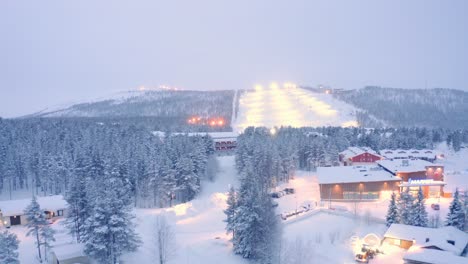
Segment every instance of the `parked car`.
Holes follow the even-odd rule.
[[[271,192],[271,197],[274,198],[279,198],[283,196],[284,195],[280,192],[273,192],[272,194]]]
[[[365,254],[357,254],[355,257],[355,261],[359,263],[369,263],[369,261]]]
[[[294,194],[295,193],[295,189],[293,188],[285,188],[284,191],[288,194]]]
[[[431,204],[431,208],[434,210],[440,210],[440,205],[438,204]]]

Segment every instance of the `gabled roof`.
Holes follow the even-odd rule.
[[[340,155],[344,156],[345,159],[349,159],[362,154],[364,153],[368,153],[374,155],[379,156],[376,151],[372,150],[371,148],[365,147],[348,147],[347,149],[339,153]]]
[[[450,252],[433,249],[424,249],[418,248],[413,250],[408,251],[403,257],[404,260],[415,261],[419,263],[443,264],[464,264],[468,263],[468,258],[464,257],[458,256]]]
[[[369,166],[346,166],[324,167],[317,167],[317,175],[319,184],[346,183],[372,182],[389,181],[401,181],[401,178],[395,176],[379,167],[375,166],[367,165]]]
[[[19,200],[14,200],[0,201],[0,210],[3,216],[8,216],[23,215],[26,208],[31,203],[31,199],[23,199]],[[55,195],[53,196],[37,197],[37,201],[39,204],[42,210],[47,211],[45,210],[50,210],[54,211],[68,208],[67,207],[67,203],[64,199],[62,195]]]
[[[451,226],[439,228],[433,228],[421,227],[399,224],[392,224],[388,229],[384,235],[384,237],[392,238],[410,241],[416,240],[416,247],[429,247],[433,246],[445,251],[449,251],[455,254],[460,255],[468,243],[468,234]],[[447,242],[449,241],[453,241],[454,245]]]
[[[394,150],[388,149],[384,149],[380,150],[381,155],[388,159],[401,159],[405,158],[406,159],[412,158],[425,159],[434,159],[438,153],[434,150],[428,149],[419,149],[421,150],[413,149],[406,150],[402,149],[398,149]]]
[[[57,260],[62,261],[79,257],[85,257],[86,255],[84,252],[84,245],[82,244],[64,244],[66,245],[54,246],[53,251],[57,259]]]

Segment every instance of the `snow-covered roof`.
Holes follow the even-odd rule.
[[[171,133],[171,135],[179,135],[198,136],[203,136],[208,135],[215,141],[219,139],[233,139],[235,140],[237,138],[239,134],[235,132],[193,132],[189,133]],[[153,135],[163,138],[165,136],[165,132],[161,131],[152,131]]]
[[[346,159],[349,159],[356,156],[360,155],[364,153],[368,153],[379,156],[378,155],[377,152],[367,147],[348,147],[347,149],[339,153],[341,155]]]
[[[443,165],[440,165],[429,162],[424,160],[416,159],[398,159],[396,160],[378,160],[377,163],[381,166],[394,173],[401,172],[407,172],[405,173],[413,172],[417,172],[426,171],[426,166],[438,166],[443,167]]]
[[[24,211],[29,204],[31,204],[31,199],[23,199],[19,200],[14,200],[0,201],[0,210],[3,216],[23,215]],[[67,203],[64,199],[62,195],[55,195],[53,196],[37,197],[37,201],[39,204],[42,210],[47,210],[54,211],[64,209],[67,207]]]
[[[404,260],[409,261],[414,261],[420,263],[445,264],[464,264],[468,263],[468,258],[456,255],[450,252],[433,249],[423,249],[420,248],[407,252],[403,257]]]
[[[84,252],[84,245],[82,244],[67,244],[59,246],[54,246],[53,251],[57,259],[57,260],[62,261],[69,259],[86,256]]]
[[[384,235],[384,237],[406,240],[410,241],[415,240],[417,247],[427,247],[434,246],[446,251],[449,251],[458,255],[461,254],[468,243],[468,234],[451,226],[439,228],[433,228],[421,227],[399,224],[392,224],[388,229]],[[454,242],[454,245],[448,243],[449,240]]]
[[[380,150],[380,155],[388,159],[404,159],[415,158],[422,159],[420,158],[429,159],[435,159],[438,154],[435,150],[427,149],[420,149],[422,150],[412,149],[407,150],[399,149],[392,150],[390,149],[382,149],[384,150]]]
[[[317,167],[317,174],[318,180],[320,184],[343,183],[366,182],[393,181],[401,181],[401,178],[395,176],[379,167],[375,166],[367,165],[369,166],[347,166],[325,167]]]

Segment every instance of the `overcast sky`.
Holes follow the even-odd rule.
[[[142,85],[151,86],[166,84],[188,89],[237,89],[250,88],[256,83],[292,81],[301,84],[324,84],[344,88],[358,88],[368,85],[408,88],[444,87],[468,90],[468,1],[397,0],[339,1],[277,1],[244,0],[228,1],[216,0],[122,1],[84,0],[70,1],[0,0],[0,116],[7,117],[30,113],[48,106],[102,96],[116,91],[134,89]]]

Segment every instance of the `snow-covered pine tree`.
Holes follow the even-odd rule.
[[[259,261],[261,263],[271,263],[271,259],[274,255],[273,253],[280,237],[278,218],[275,215],[270,196],[268,194],[269,186],[265,184],[266,182],[255,178],[259,177],[253,173],[253,167],[249,161],[241,179],[241,186],[238,193],[238,206],[235,211],[234,216],[232,220],[234,229],[236,233],[233,239],[234,252],[245,258]]]
[[[391,197],[386,217],[386,224],[388,227],[392,224],[401,222],[400,221],[399,219],[398,208],[396,202],[396,195],[393,191]]]
[[[27,236],[31,236],[31,235],[35,237],[35,242],[38,252],[39,261],[42,263],[41,247],[42,241],[41,229],[48,224],[43,212],[40,207],[35,196],[33,196],[32,200],[30,205],[28,205],[24,212],[27,222],[26,226],[28,229]]]
[[[234,238],[235,234],[235,230],[234,228],[235,224],[234,221],[235,213],[237,206],[237,195],[235,190],[233,186],[231,186],[228,193],[227,204],[227,208],[223,211],[226,215],[226,220],[223,220],[227,223],[226,228],[227,233],[232,233]]]
[[[463,197],[463,205],[465,216],[465,232],[468,231],[468,190],[465,190]]]
[[[413,225],[413,219],[414,219],[413,215],[414,202],[414,198],[410,192],[408,187],[404,192],[401,192],[397,202],[400,219],[400,223],[402,224],[409,225]]]
[[[176,176],[178,188],[182,194],[182,201],[185,202],[193,199],[200,190],[200,178],[194,172],[194,166],[192,161],[190,158],[182,157],[176,164]]]
[[[421,186],[418,191],[418,194],[414,204],[413,215],[413,219],[412,224],[415,226],[427,227],[428,225],[428,215],[425,206],[425,201],[423,192]]]
[[[459,193],[458,188],[457,188],[454,194],[453,199],[449,207],[449,212],[446,219],[446,226],[453,226],[463,231],[464,231],[465,227],[465,216],[464,209],[459,197]]]
[[[16,235],[5,230],[6,231],[0,232],[0,263],[5,264],[18,264],[20,263],[18,259],[18,254],[17,249],[18,251],[19,240],[18,240]]]
[[[72,175],[68,190],[65,198],[68,204],[68,211],[66,220],[66,224],[69,229],[71,234],[75,236],[78,242],[83,242],[83,236],[84,231],[83,227],[87,218],[89,217],[89,212],[91,211],[87,193],[86,184],[86,175],[88,166],[86,163],[84,156],[79,155],[75,161],[75,165],[74,172]]]
[[[167,202],[169,202],[169,206],[172,206],[172,201],[174,198],[175,192],[177,188],[176,173],[172,166],[172,162],[164,151],[161,158],[161,162],[158,169],[158,175],[154,175],[160,177],[160,186],[157,188],[160,188],[160,192],[159,196],[162,203],[161,206],[167,206]]]
[[[44,257],[47,263],[48,259],[48,253],[50,248],[52,247],[51,242],[55,242],[55,238],[54,235],[56,232],[48,225],[44,225],[40,230],[40,234],[44,251]]]
[[[85,253],[95,258],[102,263],[116,264],[123,251],[135,251],[141,242],[138,236],[135,232],[132,220],[134,217],[131,213],[131,207],[132,201],[128,197],[129,190],[128,189],[129,183],[125,184],[123,179],[120,177],[118,167],[113,161],[106,169],[105,176],[105,180],[99,184],[100,189],[96,196],[97,198],[94,204],[93,211],[90,216],[86,221],[85,230],[86,230]]]

